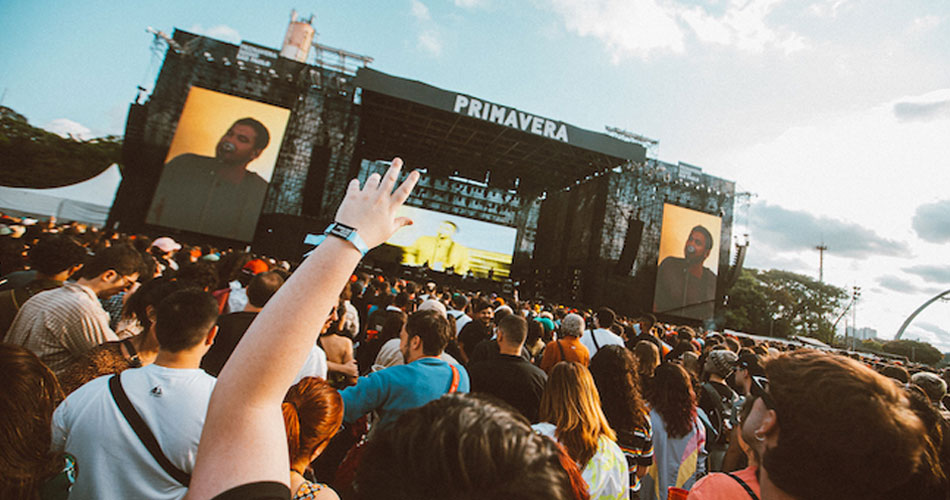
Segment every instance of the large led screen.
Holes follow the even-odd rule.
[[[399,214],[413,219],[413,224],[400,229],[383,245],[388,248],[383,252],[392,255],[405,265],[414,266],[424,266],[437,271],[466,275],[470,272],[476,277],[500,279],[509,276],[516,236],[516,229],[504,226],[410,206],[402,206]]]
[[[722,218],[670,204],[664,204],[657,274],[654,299],[654,312],[701,320],[711,318],[714,314]]]
[[[149,224],[249,242],[253,237],[258,218],[291,110],[196,87],[189,92],[146,219]]]

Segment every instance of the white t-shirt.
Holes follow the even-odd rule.
[[[600,328],[593,330],[593,335],[596,336],[596,342],[601,347],[608,345],[614,345],[625,346],[624,342],[622,338],[611,331],[603,328]],[[589,329],[583,332],[583,334],[579,340],[588,350],[591,358],[595,355],[599,348],[596,346],[592,337],[592,331]]]
[[[68,396],[53,414],[52,433],[52,449],[57,452],[66,451],[76,457],[81,471],[70,493],[70,499],[180,499],[187,489],[166,473],[151,455],[125,419],[112,397],[108,385],[110,375],[98,378],[84,385]],[[122,385],[130,401],[156,438],[163,452],[175,466],[187,473],[192,472],[209,401],[216,379],[200,369],[173,369],[153,364],[142,368],[130,369],[122,372]]]
[[[446,313],[452,315],[456,322],[456,338],[461,330],[468,322],[472,321],[472,318],[467,315],[462,311],[451,309]]]
[[[327,355],[319,345],[314,344],[309,353],[306,361],[299,371],[294,381],[295,384],[305,377],[319,377],[327,380],[328,370]]]
[[[231,289],[227,302],[227,309],[224,313],[233,312],[238,312],[243,311],[248,302],[247,291],[238,281],[233,281],[228,285]]]

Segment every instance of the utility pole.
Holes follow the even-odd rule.
[[[854,285],[852,289],[852,343],[856,337],[856,316],[857,302],[861,292],[861,287]],[[845,339],[847,348],[851,351],[851,346],[848,342],[847,333],[847,328],[846,326]]]
[[[823,282],[823,255],[824,251],[828,250],[828,247],[823,243],[815,247],[819,252],[820,259],[819,264],[819,282]]]

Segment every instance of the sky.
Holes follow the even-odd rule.
[[[314,20],[319,42],[374,57],[373,68],[597,131],[610,124],[660,141],[651,153],[660,160],[698,165],[708,174],[737,181],[738,191],[751,193],[748,204],[737,205],[737,234],[749,233],[748,267],[782,269],[818,277],[818,244],[825,244],[824,280],[839,287],[862,289],[855,316],[858,328],[873,327],[881,338],[892,338],[902,323],[919,305],[950,287],[950,3],[927,0],[504,0],[271,1],[55,2],[44,0],[5,0],[0,3],[0,101],[47,130],[87,137],[122,133],[127,110],[138,85],[151,90],[161,62],[145,29],[150,26],[169,33],[176,27],[236,43],[244,40],[277,48],[282,41],[292,8]],[[938,301],[921,313],[903,335],[950,351],[950,303]]]

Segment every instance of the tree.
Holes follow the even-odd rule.
[[[883,350],[889,353],[904,356],[912,361],[932,365],[942,360],[944,356],[940,351],[928,343],[913,340],[903,339],[898,340],[894,340],[884,343]]]
[[[817,281],[807,276],[780,270],[761,271],[753,269],[743,269],[737,282],[728,292],[728,304],[725,312],[727,328],[763,335],[782,337],[797,335],[813,337],[826,342],[831,342],[833,338],[832,326],[829,317],[848,296],[844,289]]]
[[[8,108],[0,106],[0,185],[15,187],[46,188],[68,185],[93,177],[120,160],[122,142],[120,137],[112,136],[87,140],[78,140],[74,138],[64,138],[29,124],[25,117]]]

